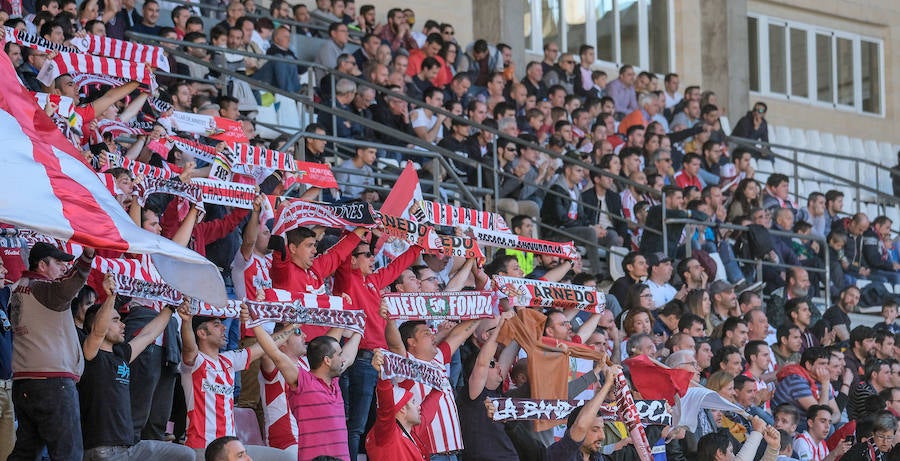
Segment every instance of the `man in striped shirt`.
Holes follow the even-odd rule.
[[[432,363],[445,370],[445,380],[449,381],[449,374],[446,370],[453,354],[459,347],[475,330],[480,321],[470,320],[456,325],[442,342],[435,344],[434,334],[424,321],[406,321],[398,330],[394,321],[388,321],[385,331],[386,339],[391,352]],[[448,383],[442,390],[436,415],[429,426],[422,425],[415,429],[420,432],[424,441],[428,443],[432,461],[456,461],[458,454],[463,448],[458,412],[452,388]],[[433,388],[408,380],[399,384],[400,387],[411,391],[419,402],[423,402]]]
[[[251,362],[261,357],[263,353],[262,346],[255,344],[249,348],[218,352],[227,345],[226,328],[219,318],[189,315],[179,310],[182,321],[181,331],[182,341],[182,363],[180,367],[186,402],[188,422],[186,445],[202,455],[207,445],[221,436],[235,436],[234,403],[234,387],[235,373],[247,368]],[[296,459],[277,449],[260,446],[247,446],[248,453],[258,460],[277,460],[292,461]],[[276,334],[275,342],[281,343],[287,340],[290,331]]]

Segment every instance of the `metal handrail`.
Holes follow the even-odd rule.
[[[736,261],[754,263],[760,266],[765,265],[783,268],[789,268],[800,267],[809,272],[823,272],[825,275],[825,299],[830,301],[830,255],[827,244],[827,238],[812,234],[799,234],[791,232],[774,229],[768,229],[768,232],[774,236],[779,237],[797,238],[803,240],[815,241],[821,244],[824,255],[825,269],[789,265],[782,263],[773,263],[759,259],[749,260],[742,258],[735,258]],[[749,226],[744,226],[727,223],[722,223],[683,218],[671,218],[663,220],[663,230],[667,224],[680,224],[723,228],[732,230],[745,231],[749,230]],[[667,254],[668,247],[667,240],[663,238],[664,253]],[[687,252],[691,249],[690,241],[685,242]],[[762,277],[761,271],[757,271],[757,276]]]

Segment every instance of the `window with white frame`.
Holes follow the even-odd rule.
[[[874,115],[884,115],[884,89],[883,40],[762,15],[752,14],[748,16],[748,39],[749,85],[751,91],[766,96],[777,97]]]
[[[524,25],[526,47],[529,52],[541,55],[545,43],[554,42],[560,44],[560,49],[577,55],[579,47],[584,44],[592,45],[596,51],[597,60],[616,67],[622,64],[631,64],[639,68],[661,73],[671,72],[674,61],[673,0],[523,0],[525,10]]]

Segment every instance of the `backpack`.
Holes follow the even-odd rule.
[[[757,224],[749,224],[747,231],[744,231],[738,241],[734,252],[744,259],[760,259],[766,255],[774,249],[774,244],[770,233],[765,227]]]

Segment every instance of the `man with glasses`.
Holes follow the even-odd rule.
[[[386,321],[379,315],[382,291],[397,279],[418,257],[422,250],[420,246],[412,246],[386,266],[375,271],[375,256],[369,242],[360,241],[348,258],[343,261],[339,269],[335,272],[333,294],[337,296],[343,295],[351,300],[350,309],[361,310],[366,313],[365,331],[353,364],[349,365],[347,390],[349,394],[348,436],[351,459],[355,459],[359,449],[361,437],[365,430],[378,376],[371,363],[375,350],[389,348],[385,338]]]
[[[568,53],[563,53],[559,59],[558,64],[549,70],[545,70],[543,80],[544,84],[549,88],[559,84],[564,89],[566,94],[573,94],[575,87],[575,69],[576,63],[573,55]]]
[[[545,42],[543,48],[543,58],[540,64],[541,64],[543,75],[546,75],[556,67],[560,52],[559,45],[555,42]]]

